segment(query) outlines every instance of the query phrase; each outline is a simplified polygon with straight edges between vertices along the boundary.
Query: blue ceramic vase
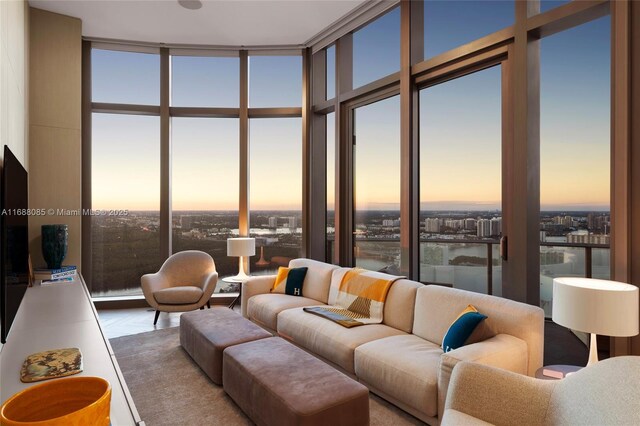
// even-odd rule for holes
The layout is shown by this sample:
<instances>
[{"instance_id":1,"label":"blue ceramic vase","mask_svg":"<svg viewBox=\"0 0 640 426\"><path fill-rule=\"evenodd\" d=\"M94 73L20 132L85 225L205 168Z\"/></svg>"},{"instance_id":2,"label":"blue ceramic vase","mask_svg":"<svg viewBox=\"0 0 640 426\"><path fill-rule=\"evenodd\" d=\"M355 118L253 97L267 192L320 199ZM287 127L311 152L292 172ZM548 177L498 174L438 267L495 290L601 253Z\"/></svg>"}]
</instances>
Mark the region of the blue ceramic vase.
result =
<instances>
[{"instance_id":1,"label":"blue ceramic vase","mask_svg":"<svg viewBox=\"0 0 640 426\"><path fill-rule=\"evenodd\" d=\"M53 225L42 225L41 229L42 241L42 249L44 260L46 261L48 269L57 269L61 267L62 263L66 256L68 247L68 225L62 224L55 224Z\"/></svg>"}]
</instances>

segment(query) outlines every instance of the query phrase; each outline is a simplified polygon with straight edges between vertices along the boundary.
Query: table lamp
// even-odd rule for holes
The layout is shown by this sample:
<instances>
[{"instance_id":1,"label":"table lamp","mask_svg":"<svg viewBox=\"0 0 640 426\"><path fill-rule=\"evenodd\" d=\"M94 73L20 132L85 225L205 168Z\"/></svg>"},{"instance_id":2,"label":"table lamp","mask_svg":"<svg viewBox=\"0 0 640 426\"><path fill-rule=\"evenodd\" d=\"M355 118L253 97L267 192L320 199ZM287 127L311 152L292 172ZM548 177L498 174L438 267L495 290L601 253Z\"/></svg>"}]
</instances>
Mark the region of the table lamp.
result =
<instances>
[{"instance_id":1,"label":"table lamp","mask_svg":"<svg viewBox=\"0 0 640 426\"><path fill-rule=\"evenodd\" d=\"M604 280L585 278L563 277L553 279L553 292L552 319L555 323L573 330L590 333L590 348L588 366L598 361L596 334L611 336L622 337L636 336L639 332L639 288L626 283Z\"/></svg>"},{"instance_id":2,"label":"table lamp","mask_svg":"<svg viewBox=\"0 0 640 426\"><path fill-rule=\"evenodd\" d=\"M238 275L227 279L232 281L243 282L249 278L244 269L244 257L255 255L255 238L240 237L238 238L231 238L227 239L227 255L231 257L239 257L239 270Z\"/></svg>"}]
</instances>

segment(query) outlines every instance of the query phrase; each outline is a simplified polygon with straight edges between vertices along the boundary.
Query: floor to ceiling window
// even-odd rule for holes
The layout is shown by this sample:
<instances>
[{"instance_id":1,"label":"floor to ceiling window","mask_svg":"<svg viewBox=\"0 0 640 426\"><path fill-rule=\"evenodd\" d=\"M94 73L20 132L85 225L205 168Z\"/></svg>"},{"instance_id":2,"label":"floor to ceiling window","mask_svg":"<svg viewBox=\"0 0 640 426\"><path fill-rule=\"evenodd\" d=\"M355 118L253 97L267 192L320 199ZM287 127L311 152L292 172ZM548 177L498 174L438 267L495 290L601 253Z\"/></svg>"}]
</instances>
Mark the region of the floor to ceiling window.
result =
<instances>
[{"instance_id":1,"label":"floor to ceiling window","mask_svg":"<svg viewBox=\"0 0 640 426\"><path fill-rule=\"evenodd\" d=\"M490 68L421 90L420 95L420 221L421 232L420 253L420 281L444 284L481 293L489 293L489 279L492 285L491 293L500 294L501 277L498 241L502 233L502 172L501 66Z\"/></svg>"},{"instance_id":2,"label":"floor to ceiling window","mask_svg":"<svg viewBox=\"0 0 640 426\"><path fill-rule=\"evenodd\" d=\"M400 260L400 245L399 241L400 223L400 116L399 95L353 109L354 142L353 147L353 162L354 178L353 182L354 204L353 220L355 233L354 244L354 253L355 265L367 269L399 274Z\"/></svg>"},{"instance_id":3,"label":"floor to ceiling window","mask_svg":"<svg viewBox=\"0 0 640 426\"><path fill-rule=\"evenodd\" d=\"M542 39L541 44L541 78L540 163L541 175L540 198L541 209L540 226L540 260L541 304L547 316L551 316L553 278L560 276L591 276L595 278L608 278L610 269L610 169L610 18L607 16Z\"/></svg>"},{"instance_id":4,"label":"floor to ceiling window","mask_svg":"<svg viewBox=\"0 0 640 426\"><path fill-rule=\"evenodd\" d=\"M239 52L203 52L202 57L185 50L154 49L159 54L92 49L92 120L91 207L124 213L91 218L91 237L85 241L91 252L91 277L87 280L95 297L140 295L140 276L157 271L168 255L185 250L202 250L213 256L220 278L237 273L237 259L226 256L226 239L244 234L239 217L248 217L252 235L257 237L258 254L251 261L252 273L266 273L302 253L302 134L301 117L302 60L299 49L288 56L244 56ZM161 199L162 175L169 176L167 202ZM161 74L161 55L166 55L169 65L167 73ZM236 291L230 287L221 280L215 292ZM249 122L240 119L242 105L248 105ZM160 214L162 208L170 212L171 222L163 223ZM251 193L249 207L241 212L241 199ZM249 155L243 158L241 137L250 134L245 141ZM169 124L167 137L163 139L162 120L165 116ZM161 161L162 146L169 146L168 160ZM170 96L161 100L160 94L166 88ZM170 247L163 253L162 245Z\"/></svg>"},{"instance_id":5,"label":"floor to ceiling window","mask_svg":"<svg viewBox=\"0 0 640 426\"><path fill-rule=\"evenodd\" d=\"M160 130L158 117L137 115L94 113L92 117L92 158L91 162L92 178L92 208L103 213L91 216L91 240L92 273L89 279L93 296L117 296L141 294L140 278L143 274L157 271L164 259L160 255L159 219L160 201ZM92 92L94 102L155 105L159 105L159 55L101 50L92 50Z\"/></svg>"},{"instance_id":6,"label":"floor to ceiling window","mask_svg":"<svg viewBox=\"0 0 640 426\"><path fill-rule=\"evenodd\" d=\"M250 188L249 203L251 213L249 219L249 235L256 238L256 256L252 258L250 263L252 274L262 274L275 272L279 266L287 266L290 259L300 257L302 250L302 125L301 118L271 117L269 118L251 118L249 126L249 148ZM300 56L249 56L249 107L254 108L278 107L283 108L300 107L302 102L302 60Z\"/></svg>"}]
</instances>

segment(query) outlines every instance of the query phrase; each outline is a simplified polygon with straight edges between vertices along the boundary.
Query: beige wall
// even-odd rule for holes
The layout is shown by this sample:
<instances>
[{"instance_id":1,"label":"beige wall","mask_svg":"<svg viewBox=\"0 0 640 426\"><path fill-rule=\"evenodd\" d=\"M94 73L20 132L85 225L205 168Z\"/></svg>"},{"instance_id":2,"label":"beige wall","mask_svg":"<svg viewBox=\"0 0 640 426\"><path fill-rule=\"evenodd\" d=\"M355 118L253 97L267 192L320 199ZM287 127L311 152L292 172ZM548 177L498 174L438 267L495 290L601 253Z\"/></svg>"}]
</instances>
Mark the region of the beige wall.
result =
<instances>
[{"instance_id":1,"label":"beige wall","mask_svg":"<svg viewBox=\"0 0 640 426\"><path fill-rule=\"evenodd\" d=\"M28 169L28 52L29 23L28 6L25 1L6 1L0 0L0 159L2 159L4 144L8 145L11 150L22 163L24 167Z\"/></svg>"},{"instance_id":2,"label":"beige wall","mask_svg":"<svg viewBox=\"0 0 640 426\"><path fill-rule=\"evenodd\" d=\"M30 122L29 139L30 209L76 210L81 209L81 20L37 9L30 7L30 51L29 110ZM64 264L81 265L81 216L48 214L44 216L31 216L29 234L31 256L35 267L44 265L41 248L40 228L44 224L69 224L69 249Z\"/></svg>"}]
</instances>

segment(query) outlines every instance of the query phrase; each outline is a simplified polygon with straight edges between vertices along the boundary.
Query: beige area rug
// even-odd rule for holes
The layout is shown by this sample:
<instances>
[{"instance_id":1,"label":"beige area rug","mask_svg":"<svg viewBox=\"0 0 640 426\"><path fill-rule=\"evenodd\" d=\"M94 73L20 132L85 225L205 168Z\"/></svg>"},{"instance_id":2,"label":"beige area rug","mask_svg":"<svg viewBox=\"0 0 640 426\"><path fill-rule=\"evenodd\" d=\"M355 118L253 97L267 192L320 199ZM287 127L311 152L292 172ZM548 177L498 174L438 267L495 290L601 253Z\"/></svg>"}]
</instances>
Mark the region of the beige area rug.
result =
<instances>
[{"instance_id":1,"label":"beige area rug","mask_svg":"<svg viewBox=\"0 0 640 426\"><path fill-rule=\"evenodd\" d=\"M252 423L226 394L221 387L211 382L179 344L179 328L175 327L140 334L115 338L110 341L140 416L147 426L178 425L251 425ZM419 425L423 423L376 396L370 393L371 425L379 426L396 425Z\"/></svg>"}]
</instances>

